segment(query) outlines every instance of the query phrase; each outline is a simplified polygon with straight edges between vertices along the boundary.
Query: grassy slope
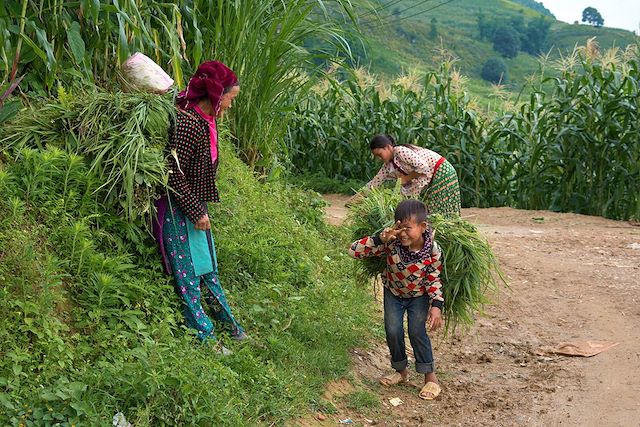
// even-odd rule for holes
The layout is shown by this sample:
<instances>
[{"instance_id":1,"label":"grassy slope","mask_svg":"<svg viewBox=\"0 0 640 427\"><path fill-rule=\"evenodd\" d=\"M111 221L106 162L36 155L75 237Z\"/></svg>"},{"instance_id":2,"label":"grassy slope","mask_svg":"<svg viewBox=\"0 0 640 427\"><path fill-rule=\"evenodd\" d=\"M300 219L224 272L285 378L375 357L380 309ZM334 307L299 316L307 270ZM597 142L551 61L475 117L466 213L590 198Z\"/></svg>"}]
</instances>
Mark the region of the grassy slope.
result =
<instances>
[{"instance_id":1,"label":"grassy slope","mask_svg":"<svg viewBox=\"0 0 640 427\"><path fill-rule=\"evenodd\" d=\"M391 75L414 68L423 69L432 69L438 66L440 60L436 54L436 49L442 46L454 54L459 60L458 64L463 74L471 78L470 85L472 92L483 96L487 94L489 85L479 78L483 63L489 58L497 55L490 42L478 40L476 15L481 8L487 18L501 17L507 19L513 16L522 15L526 22L541 15L538 12L509 0L485 0L481 2L470 0L458 0L420 15L394 23L392 18L384 14L399 10L403 10L419 3L419 0L404 0L387 10L383 10L380 15L380 20L363 25L363 32L369 40L368 58L360 61L365 65L370 65L372 73ZM556 21L552 26L549 38L549 49L555 54L572 50L576 44L584 44L587 39L596 36L601 48L616 46L622 47L635 42L636 38L630 31L607 28L596 28L585 25L571 25ZM522 52L515 58L505 60L509 69L509 86L516 91L524 82L526 77L537 71L539 63L535 57ZM435 40L429 38L430 22L434 16L437 20L439 38ZM407 16L436 5L429 2L398 16Z\"/></svg>"},{"instance_id":2,"label":"grassy slope","mask_svg":"<svg viewBox=\"0 0 640 427\"><path fill-rule=\"evenodd\" d=\"M363 289L353 286L352 263L344 254L345 239L320 225L319 200L314 196L276 184L261 184L225 144L222 151L220 190L224 202L213 207L210 213L216 236L223 283L235 312L253 339L240 347L228 342L235 352L232 357L218 358L211 347L199 345L182 325L182 316L170 280L162 274L154 243L149 240L132 245L125 223L102 209L91 196L92 184L83 162L58 150L24 152L17 160L0 162L0 315L3 320L0 331L0 425L72 425L107 425L115 413L121 410L134 425L249 425L276 424L318 402L325 382L345 373L349 363L348 349L361 342L371 331L369 299Z\"/></svg>"}]
</instances>

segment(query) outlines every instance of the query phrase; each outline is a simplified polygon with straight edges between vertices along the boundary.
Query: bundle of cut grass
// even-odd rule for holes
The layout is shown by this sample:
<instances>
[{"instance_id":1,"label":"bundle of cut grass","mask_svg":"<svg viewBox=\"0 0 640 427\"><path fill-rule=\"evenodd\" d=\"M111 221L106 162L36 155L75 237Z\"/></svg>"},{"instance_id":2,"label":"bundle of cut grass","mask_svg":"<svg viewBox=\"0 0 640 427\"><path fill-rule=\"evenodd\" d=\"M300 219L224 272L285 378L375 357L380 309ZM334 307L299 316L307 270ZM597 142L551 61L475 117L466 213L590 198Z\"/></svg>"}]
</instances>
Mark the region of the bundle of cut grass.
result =
<instances>
[{"instance_id":1,"label":"bundle of cut grass","mask_svg":"<svg viewBox=\"0 0 640 427\"><path fill-rule=\"evenodd\" d=\"M506 284L495 257L486 239L480 234L475 226L462 218L446 218L440 215L430 215L430 221L436 232L435 239L442 249L444 262L442 276L445 304L444 315L447 320L446 331L453 332L459 326L466 327L473 323L475 313L482 311L484 305L488 302L487 293L497 289L499 282ZM395 207L403 199L398 190L385 189L381 190L373 189L365 197L351 207L348 224L354 241L366 235L373 235L393 225ZM358 262L359 267L359 279L367 280L376 277L384 271L386 264L384 257L371 257Z\"/></svg>"},{"instance_id":2,"label":"bundle of cut grass","mask_svg":"<svg viewBox=\"0 0 640 427\"><path fill-rule=\"evenodd\" d=\"M131 221L141 222L144 217L148 219L156 192L166 186L165 149L168 128L175 111L174 102L171 94L161 96L142 92L136 93L108 92L95 88L71 95L61 88L57 98L51 99L44 104L25 108L11 122L4 124L0 132L0 148L12 154L18 153L21 148L42 148L46 146L55 146L82 156L86 159L92 173L100 180L101 186L96 195L105 205Z\"/></svg>"}]
</instances>

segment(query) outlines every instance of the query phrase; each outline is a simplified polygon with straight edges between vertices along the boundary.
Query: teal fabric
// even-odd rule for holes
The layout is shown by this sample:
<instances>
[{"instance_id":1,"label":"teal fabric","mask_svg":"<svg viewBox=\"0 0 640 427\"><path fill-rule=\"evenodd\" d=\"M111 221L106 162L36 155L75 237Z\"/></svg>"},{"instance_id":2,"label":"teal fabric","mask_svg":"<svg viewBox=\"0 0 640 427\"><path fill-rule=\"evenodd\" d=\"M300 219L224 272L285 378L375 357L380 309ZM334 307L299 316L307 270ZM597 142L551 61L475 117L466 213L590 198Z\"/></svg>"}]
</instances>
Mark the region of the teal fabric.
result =
<instances>
[{"instance_id":1,"label":"teal fabric","mask_svg":"<svg viewBox=\"0 0 640 427\"><path fill-rule=\"evenodd\" d=\"M213 260L211 255L212 251L209 245L208 232L204 230L197 230L194 225L189 219L185 217L186 221L189 247L195 273L196 276L202 276L205 274L214 272Z\"/></svg>"},{"instance_id":2,"label":"teal fabric","mask_svg":"<svg viewBox=\"0 0 640 427\"><path fill-rule=\"evenodd\" d=\"M216 339L215 328L211 318L207 311L212 314L214 319L234 337L241 337L245 334L243 329L233 315L218 275L216 258L213 252L213 237L209 231L204 231L206 252L213 261L213 271L199 276L195 274L192 258L193 252L189 240L187 225L188 220L181 210L174 205L171 209L167 209L164 216L163 241L175 287L177 292L182 299L185 319L188 326L197 330L199 340ZM209 311L204 308L202 298L206 301Z\"/></svg>"}]
</instances>

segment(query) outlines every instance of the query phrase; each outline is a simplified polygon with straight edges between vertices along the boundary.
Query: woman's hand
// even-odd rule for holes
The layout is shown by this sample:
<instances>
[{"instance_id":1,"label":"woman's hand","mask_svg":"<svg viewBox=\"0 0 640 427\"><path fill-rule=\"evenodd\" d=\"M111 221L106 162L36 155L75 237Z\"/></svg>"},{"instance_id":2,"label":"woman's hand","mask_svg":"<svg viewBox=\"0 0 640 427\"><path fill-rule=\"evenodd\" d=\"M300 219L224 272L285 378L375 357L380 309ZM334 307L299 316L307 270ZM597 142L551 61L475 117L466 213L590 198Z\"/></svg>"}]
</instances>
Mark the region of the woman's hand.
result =
<instances>
[{"instance_id":1,"label":"woman's hand","mask_svg":"<svg viewBox=\"0 0 640 427\"><path fill-rule=\"evenodd\" d=\"M404 187L404 185L408 185L412 180L417 178L421 176L421 174L416 172L412 172L406 175L401 175L400 180L401 178L401 183Z\"/></svg>"},{"instance_id":2,"label":"woman's hand","mask_svg":"<svg viewBox=\"0 0 640 427\"><path fill-rule=\"evenodd\" d=\"M210 222L209 218L207 214L205 214L194 224L194 228L197 230L209 230L210 228Z\"/></svg>"},{"instance_id":3,"label":"woman's hand","mask_svg":"<svg viewBox=\"0 0 640 427\"><path fill-rule=\"evenodd\" d=\"M429 311L427 321L430 330L436 330L442 326L443 326L444 322L442 315L441 309L437 307L432 306Z\"/></svg>"},{"instance_id":4,"label":"woman's hand","mask_svg":"<svg viewBox=\"0 0 640 427\"><path fill-rule=\"evenodd\" d=\"M400 221L397 221L392 227L386 228L381 232L379 236L383 243L387 243L397 239L398 234L402 231L402 229Z\"/></svg>"},{"instance_id":5,"label":"woman's hand","mask_svg":"<svg viewBox=\"0 0 640 427\"><path fill-rule=\"evenodd\" d=\"M345 207L349 208L350 207L364 199L364 196L360 191L349 198L345 203Z\"/></svg>"}]
</instances>

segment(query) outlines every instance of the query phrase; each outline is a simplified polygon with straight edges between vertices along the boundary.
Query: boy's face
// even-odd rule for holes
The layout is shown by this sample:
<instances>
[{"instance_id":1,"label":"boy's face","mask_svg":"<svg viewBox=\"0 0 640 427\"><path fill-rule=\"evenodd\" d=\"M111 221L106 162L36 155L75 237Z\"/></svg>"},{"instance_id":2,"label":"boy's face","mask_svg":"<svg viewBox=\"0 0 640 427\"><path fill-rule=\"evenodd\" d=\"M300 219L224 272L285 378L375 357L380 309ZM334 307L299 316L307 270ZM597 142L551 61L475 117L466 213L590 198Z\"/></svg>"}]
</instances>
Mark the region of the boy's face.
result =
<instances>
[{"instance_id":1,"label":"boy's face","mask_svg":"<svg viewBox=\"0 0 640 427\"><path fill-rule=\"evenodd\" d=\"M402 245L411 249L420 250L424 244L423 234L426 230L427 226L426 222L417 222L416 218L413 216L400 222L400 228L401 230L397 237Z\"/></svg>"}]
</instances>

